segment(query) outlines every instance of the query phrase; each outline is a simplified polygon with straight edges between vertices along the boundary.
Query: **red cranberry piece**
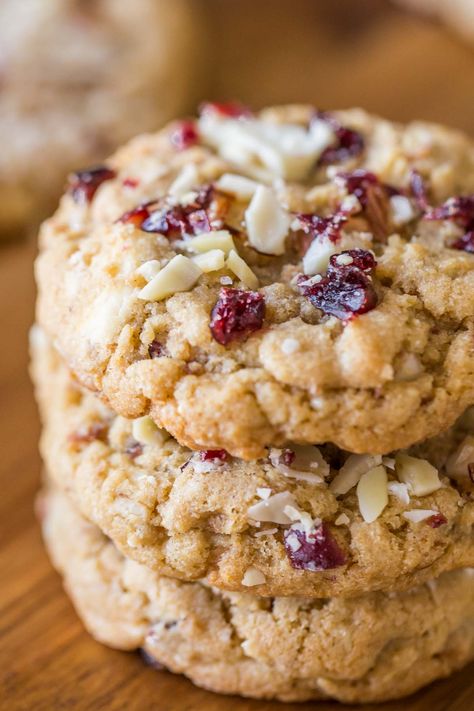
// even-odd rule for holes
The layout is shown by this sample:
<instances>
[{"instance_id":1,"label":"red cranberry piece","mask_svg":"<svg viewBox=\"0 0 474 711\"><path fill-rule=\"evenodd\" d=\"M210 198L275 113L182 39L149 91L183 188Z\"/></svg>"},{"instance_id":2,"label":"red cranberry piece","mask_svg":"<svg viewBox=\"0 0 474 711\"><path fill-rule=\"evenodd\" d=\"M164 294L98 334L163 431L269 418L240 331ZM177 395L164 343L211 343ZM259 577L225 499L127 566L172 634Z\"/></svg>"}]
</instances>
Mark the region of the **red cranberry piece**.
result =
<instances>
[{"instance_id":1,"label":"red cranberry piece","mask_svg":"<svg viewBox=\"0 0 474 711\"><path fill-rule=\"evenodd\" d=\"M77 172L70 176L68 190L77 204L86 204L91 202L97 190L103 182L110 180L116 177L116 172L105 166L99 166L86 170Z\"/></svg>"},{"instance_id":2,"label":"red cranberry piece","mask_svg":"<svg viewBox=\"0 0 474 711\"><path fill-rule=\"evenodd\" d=\"M232 341L245 339L251 333L258 330L262 327L265 314L265 303L264 296L258 292L249 291L230 288L221 288L218 299L211 313L210 329L215 340L222 345L226 345Z\"/></svg>"},{"instance_id":3,"label":"red cranberry piece","mask_svg":"<svg viewBox=\"0 0 474 711\"><path fill-rule=\"evenodd\" d=\"M432 208L426 212L424 219L435 221L442 220L448 220L453 221L468 229L474 229L474 194L467 196L459 196L448 199L445 203L440 206Z\"/></svg>"},{"instance_id":4,"label":"red cranberry piece","mask_svg":"<svg viewBox=\"0 0 474 711\"><path fill-rule=\"evenodd\" d=\"M76 444L87 444L97 440L104 440L108 430L108 425L103 422L97 422L85 428L82 428L70 434L68 438L69 442Z\"/></svg>"},{"instance_id":5,"label":"red cranberry piece","mask_svg":"<svg viewBox=\"0 0 474 711\"><path fill-rule=\"evenodd\" d=\"M357 316L372 310L377 304L377 296L369 273L376 265L375 259L371 253L365 250L358 249L343 252L339 255L333 255L330 260L327 275L319 281L310 283L305 285L305 279L300 279L300 288L303 294L309 298L313 305L327 314L333 315L343 321L348 321ZM338 264L338 258L342 255L346 255L352 258L352 263L348 265Z\"/></svg>"},{"instance_id":6,"label":"red cranberry piece","mask_svg":"<svg viewBox=\"0 0 474 711\"><path fill-rule=\"evenodd\" d=\"M371 188L381 185L377 176L373 173L362 169L358 169L351 173L342 173L337 176L338 179L344 182L348 193L356 196L363 207L367 207L369 200L369 193Z\"/></svg>"},{"instance_id":7,"label":"red cranberry piece","mask_svg":"<svg viewBox=\"0 0 474 711\"><path fill-rule=\"evenodd\" d=\"M129 455L132 460L139 456L143 453L143 446L137 441L133 439L130 439L126 446L125 453Z\"/></svg>"},{"instance_id":8,"label":"red cranberry piece","mask_svg":"<svg viewBox=\"0 0 474 711\"><path fill-rule=\"evenodd\" d=\"M327 525L323 522L309 533L293 527L286 531L284 535L284 543L287 555L293 568L315 572L336 568L345 564L346 556L332 536Z\"/></svg>"},{"instance_id":9,"label":"red cranberry piece","mask_svg":"<svg viewBox=\"0 0 474 711\"><path fill-rule=\"evenodd\" d=\"M172 145L179 151L183 151L195 145L199 142L199 135L195 120L184 120L177 123L171 133L170 138Z\"/></svg>"},{"instance_id":10,"label":"red cranberry piece","mask_svg":"<svg viewBox=\"0 0 474 711\"><path fill-rule=\"evenodd\" d=\"M134 224L138 229L142 227L144 221L148 219L150 215L150 210L147 203L143 205L140 205L133 209L125 213L119 218L118 222L125 224Z\"/></svg>"},{"instance_id":11,"label":"red cranberry piece","mask_svg":"<svg viewBox=\"0 0 474 711\"><path fill-rule=\"evenodd\" d=\"M151 359L156 358L163 357L165 354L165 349L163 345L158 341L155 338L150 344L148 348L148 352Z\"/></svg>"},{"instance_id":12,"label":"red cranberry piece","mask_svg":"<svg viewBox=\"0 0 474 711\"><path fill-rule=\"evenodd\" d=\"M439 513L431 516L426 520L427 524L431 527L435 529L443 525L447 524L447 520L446 518L443 514Z\"/></svg>"},{"instance_id":13,"label":"red cranberry piece","mask_svg":"<svg viewBox=\"0 0 474 711\"><path fill-rule=\"evenodd\" d=\"M228 454L226 450L220 449L218 450L204 450L200 452L200 457L201 461L214 461L222 463L226 462L228 459Z\"/></svg>"},{"instance_id":14,"label":"red cranberry piece","mask_svg":"<svg viewBox=\"0 0 474 711\"><path fill-rule=\"evenodd\" d=\"M365 147L365 142L363 136L358 132L352 129L342 126L336 118L327 112L318 111L315 115L316 119L326 122L333 130L335 134L335 144L325 149L318 161L319 165L326 165L345 161L362 153Z\"/></svg>"},{"instance_id":15,"label":"red cranberry piece","mask_svg":"<svg viewBox=\"0 0 474 711\"><path fill-rule=\"evenodd\" d=\"M239 102L233 101L226 102L206 102L200 105L200 112L201 116L212 115L217 115L224 118L239 118L252 116L251 110L246 106Z\"/></svg>"},{"instance_id":16,"label":"red cranberry piece","mask_svg":"<svg viewBox=\"0 0 474 711\"><path fill-rule=\"evenodd\" d=\"M298 214L297 216L304 232L311 235L313 239L318 237L322 239L326 238L335 243L339 240L341 231L343 226L347 221L348 217L345 213L340 212L328 217L323 217L313 214Z\"/></svg>"},{"instance_id":17,"label":"red cranberry piece","mask_svg":"<svg viewBox=\"0 0 474 711\"><path fill-rule=\"evenodd\" d=\"M428 194L425 182L423 178L419 172L413 169L410 174L410 185L411 191L419 208L423 212L427 211L429 208Z\"/></svg>"},{"instance_id":18,"label":"red cranberry piece","mask_svg":"<svg viewBox=\"0 0 474 711\"><path fill-rule=\"evenodd\" d=\"M134 189L138 187L140 183L139 179L133 178L126 178L122 181L122 185L127 188Z\"/></svg>"},{"instance_id":19,"label":"red cranberry piece","mask_svg":"<svg viewBox=\"0 0 474 711\"><path fill-rule=\"evenodd\" d=\"M212 225L207 211L213 198L214 192L212 186L207 185L201 188L195 200L191 203L185 206L177 205L172 207L167 210L158 210L151 212L147 218L141 223L141 229L146 232L159 233L171 238L178 238L183 237L187 234L192 234L196 235L203 232L211 231Z\"/></svg>"},{"instance_id":20,"label":"red cranberry piece","mask_svg":"<svg viewBox=\"0 0 474 711\"><path fill-rule=\"evenodd\" d=\"M449 246L454 249L461 250L470 253L474 253L474 231L471 230L465 234Z\"/></svg>"},{"instance_id":21,"label":"red cranberry piece","mask_svg":"<svg viewBox=\"0 0 474 711\"><path fill-rule=\"evenodd\" d=\"M291 466L294 461L296 456L294 451L290 449L284 449L281 454L280 457L280 462L286 466L291 467Z\"/></svg>"}]
</instances>

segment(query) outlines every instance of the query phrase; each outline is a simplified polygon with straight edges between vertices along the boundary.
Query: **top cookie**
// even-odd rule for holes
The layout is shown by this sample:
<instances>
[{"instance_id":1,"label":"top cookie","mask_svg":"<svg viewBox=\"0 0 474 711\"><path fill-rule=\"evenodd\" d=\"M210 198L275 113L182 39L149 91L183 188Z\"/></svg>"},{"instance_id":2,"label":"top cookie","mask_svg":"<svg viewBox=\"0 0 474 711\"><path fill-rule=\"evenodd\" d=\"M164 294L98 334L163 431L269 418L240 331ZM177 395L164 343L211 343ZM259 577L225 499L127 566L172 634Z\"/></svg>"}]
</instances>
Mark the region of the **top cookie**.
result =
<instances>
[{"instance_id":1,"label":"top cookie","mask_svg":"<svg viewBox=\"0 0 474 711\"><path fill-rule=\"evenodd\" d=\"M115 155L106 167L75 175L57 213L43 226L37 272L39 288L38 317L81 382L100 392L118 413L131 418L148 413L181 443L194 449L220 448L245 459L262 456L269 445L332 442L351 452L383 453L403 448L447 428L474 399L474 144L463 135L435 125L414 122L403 128L357 110L327 114L296 105L266 110L256 116L237 104L203 106L199 120L174 123L157 134L139 137Z\"/></svg>"}]
</instances>

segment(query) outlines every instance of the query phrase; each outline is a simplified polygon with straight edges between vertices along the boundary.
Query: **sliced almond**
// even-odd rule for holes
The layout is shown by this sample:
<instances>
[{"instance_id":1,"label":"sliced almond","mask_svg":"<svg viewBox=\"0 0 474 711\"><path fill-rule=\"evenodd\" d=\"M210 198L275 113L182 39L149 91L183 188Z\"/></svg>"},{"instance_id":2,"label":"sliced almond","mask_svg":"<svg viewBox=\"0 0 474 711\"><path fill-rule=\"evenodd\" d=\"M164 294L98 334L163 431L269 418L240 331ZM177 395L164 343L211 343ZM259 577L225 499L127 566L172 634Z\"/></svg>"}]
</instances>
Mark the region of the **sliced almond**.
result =
<instances>
[{"instance_id":1,"label":"sliced almond","mask_svg":"<svg viewBox=\"0 0 474 711\"><path fill-rule=\"evenodd\" d=\"M238 199L243 200L247 200L251 199L259 185L258 182L237 174L225 173L214 183L217 190L226 194L232 195Z\"/></svg>"},{"instance_id":2,"label":"sliced almond","mask_svg":"<svg viewBox=\"0 0 474 711\"><path fill-rule=\"evenodd\" d=\"M235 250L231 250L227 259L226 266L250 289L257 289L259 285L258 279L254 273L243 259L239 256Z\"/></svg>"},{"instance_id":3,"label":"sliced almond","mask_svg":"<svg viewBox=\"0 0 474 711\"><path fill-rule=\"evenodd\" d=\"M136 269L136 273L142 276L149 282L161 269L161 264L159 260L151 260L144 262L141 266Z\"/></svg>"},{"instance_id":4,"label":"sliced almond","mask_svg":"<svg viewBox=\"0 0 474 711\"><path fill-rule=\"evenodd\" d=\"M388 483L388 493L394 496L402 503L406 505L410 504L410 497L407 484L399 482L392 481Z\"/></svg>"},{"instance_id":5,"label":"sliced almond","mask_svg":"<svg viewBox=\"0 0 474 711\"><path fill-rule=\"evenodd\" d=\"M178 292L183 292L191 289L198 280L202 274L202 270L190 259L182 255L176 255L167 265L156 274L153 278L138 294L138 298L149 301L160 301Z\"/></svg>"},{"instance_id":6,"label":"sliced almond","mask_svg":"<svg viewBox=\"0 0 474 711\"><path fill-rule=\"evenodd\" d=\"M284 491L273 495L249 507L248 512L249 518L255 521L262 522L269 522L281 524L288 524L292 521L285 512L284 514L284 509L289 506L296 507L296 502L292 494L288 491Z\"/></svg>"},{"instance_id":7,"label":"sliced almond","mask_svg":"<svg viewBox=\"0 0 474 711\"><path fill-rule=\"evenodd\" d=\"M290 227L291 219L287 211L282 208L273 190L261 184L257 189L245 213L245 220L250 245L263 254L280 255L285 252L285 240Z\"/></svg>"},{"instance_id":8,"label":"sliced almond","mask_svg":"<svg viewBox=\"0 0 474 711\"><path fill-rule=\"evenodd\" d=\"M388 504L387 474L385 469L381 464L362 475L357 486L357 494L360 512L365 522L370 523L374 522L380 515Z\"/></svg>"},{"instance_id":9,"label":"sliced almond","mask_svg":"<svg viewBox=\"0 0 474 711\"><path fill-rule=\"evenodd\" d=\"M187 163L182 169L169 188L169 193L174 197L178 198L182 197L191 191L191 189L199 183L199 175L195 164L191 163Z\"/></svg>"},{"instance_id":10,"label":"sliced almond","mask_svg":"<svg viewBox=\"0 0 474 711\"><path fill-rule=\"evenodd\" d=\"M231 234L226 230L212 231L214 232L203 233L193 238L186 242L186 247L192 251L198 253L203 253L213 249L221 249L227 256L231 250L236 248Z\"/></svg>"},{"instance_id":11,"label":"sliced almond","mask_svg":"<svg viewBox=\"0 0 474 711\"><path fill-rule=\"evenodd\" d=\"M382 462L382 457L378 455L359 454L354 454L349 456L337 474L332 481L329 486L330 491L336 496L344 495L350 491L359 481L362 475Z\"/></svg>"},{"instance_id":12,"label":"sliced almond","mask_svg":"<svg viewBox=\"0 0 474 711\"><path fill-rule=\"evenodd\" d=\"M264 574L256 568L251 566L246 570L242 580L242 585L247 587L251 587L265 583L266 579Z\"/></svg>"},{"instance_id":13,"label":"sliced almond","mask_svg":"<svg viewBox=\"0 0 474 711\"><path fill-rule=\"evenodd\" d=\"M407 520L414 523L418 523L439 514L439 512L435 510L429 510L417 509L403 512L402 516Z\"/></svg>"},{"instance_id":14,"label":"sliced almond","mask_svg":"<svg viewBox=\"0 0 474 711\"><path fill-rule=\"evenodd\" d=\"M191 259L202 271L206 273L223 269L225 265L225 254L223 250L219 249L213 249L196 256Z\"/></svg>"},{"instance_id":15,"label":"sliced almond","mask_svg":"<svg viewBox=\"0 0 474 711\"><path fill-rule=\"evenodd\" d=\"M147 445L162 444L167 437L166 433L157 426L150 416L143 416L132 421L132 435L135 440L141 444Z\"/></svg>"},{"instance_id":16,"label":"sliced almond","mask_svg":"<svg viewBox=\"0 0 474 711\"><path fill-rule=\"evenodd\" d=\"M470 480L469 466L474 467L474 435L467 435L455 451L450 456L446 464L446 472L449 477L453 479L466 482Z\"/></svg>"},{"instance_id":17,"label":"sliced almond","mask_svg":"<svg viewBox=\"0 0 474 711\"><path fill-rule=\"evenodd\" d=\"M426 460L413 457L399 452L396 457L396 473L399 480L407 484L410 492L416 496L426 496L441 488L442 484L439 478L437 469Z\"/></svg>"}]
</instances>

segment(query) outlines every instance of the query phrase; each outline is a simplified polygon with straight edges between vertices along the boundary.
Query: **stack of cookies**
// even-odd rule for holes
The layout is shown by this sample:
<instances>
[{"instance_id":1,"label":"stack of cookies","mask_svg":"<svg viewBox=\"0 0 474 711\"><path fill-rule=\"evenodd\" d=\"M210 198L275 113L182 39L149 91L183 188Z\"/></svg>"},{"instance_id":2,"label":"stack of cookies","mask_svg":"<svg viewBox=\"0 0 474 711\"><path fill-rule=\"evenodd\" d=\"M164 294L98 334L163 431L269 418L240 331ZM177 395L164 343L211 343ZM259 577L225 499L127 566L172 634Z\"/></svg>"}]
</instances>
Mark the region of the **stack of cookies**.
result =
<instances>
[{"instance_id":1,"label":"stack of cookies","mask_svg":"<svg viewBox=\"0 0 474 711\"><path fill-rule=\"evenodd\" d=\"M42 227L36 273L39 288L37 322L32 332L32 370L44 427L41 446L47 476L39 505L47 547L86 626L96 638L116 648L143 650L146 658L215 691L286 700L333 698L346 702L377 701L403 696L467 663L474 655L474 499L474 300L474 145L455 131L419 122L400 127L357 110L329 113L305 106L278 107L255 114L237 103L203 105L199 118L178 121L156 134L138 137L102 166L73 175L57 213Z\"/></svg>"}]
</instances>

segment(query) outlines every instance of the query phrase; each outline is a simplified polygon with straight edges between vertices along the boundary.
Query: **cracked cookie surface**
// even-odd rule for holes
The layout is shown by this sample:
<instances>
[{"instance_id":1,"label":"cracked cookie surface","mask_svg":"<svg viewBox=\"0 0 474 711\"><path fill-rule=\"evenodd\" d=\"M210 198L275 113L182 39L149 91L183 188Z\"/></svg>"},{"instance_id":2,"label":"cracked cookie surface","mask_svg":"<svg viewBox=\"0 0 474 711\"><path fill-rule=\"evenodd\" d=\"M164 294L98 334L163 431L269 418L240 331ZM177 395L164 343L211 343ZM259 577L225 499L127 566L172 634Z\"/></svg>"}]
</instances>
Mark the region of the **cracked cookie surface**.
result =
<instances>
[{"instance_id":1,"label":"cracked cookie surface","mask_svg":"<svg viewBox=\"0 0 474 711\"><path fill-rule=\"evenodd\" d=\"M233 591L250 589L258 595L347 596L374 590L402 590L450 570L474 564L472 482L470 465L474 460L473 414L467 413L450 431L406 452L387 457L349 455L331 446L271 449L264 458L248 462L232 458L221 451L192 452L155 427L148 417L131 420L118 416L73 378L40 329L32 333L32 372L44 424L40 447L49 473L56 485L70 494L84 515L99 526L126 555L163 574L186 580L206 578L215 586Z\"/></svg>"},{"instance_id":2,"label":"cracked cookie surface","mask_svg":"<svg viewBox=\"0 0 474 711\"><path fill-rule=\"evenodd\" d=\"M448 573L426 585L398 594L371 593L351 600L336 599L312 600L297 598L258 598L250 594L222 593L200 583L184 583L165 578L124 557L97 528L80 517L64 495L49 491L40 500L44 537L53 562L63 577L65 586L88 630L99 641L120 649L142 648L150 662L188 676L194 683L217 692L290 701L329 698L349 703L379 701L404 696L466 664L474 654L474 604L472 571Z\"/></svg>"},{"instance_id":3,"label":"cracked cookie surface","mask_svg":"<svg viewBox=\"0 0 474 711\"><path fill-rule=\"evenodd\" d=\"M57 213L42 228L36 272L39 286L38 318L82 383L96 391L124 417L150 415L183 445L194 449L221 448L246 460L265 455L265 446L330 442L351 452L387 453L444 431L474 400L474 257L472 253L474 172L473 143L462 134L431 124L394 125L358 110L323 115L308 107L282 107L254 116L238 105L205 105L200 120L174 123L158 134L138 137L108 161L109 179L99 178L90 192L90 176L76 176Z\"/></svg>"}]
</instances>

